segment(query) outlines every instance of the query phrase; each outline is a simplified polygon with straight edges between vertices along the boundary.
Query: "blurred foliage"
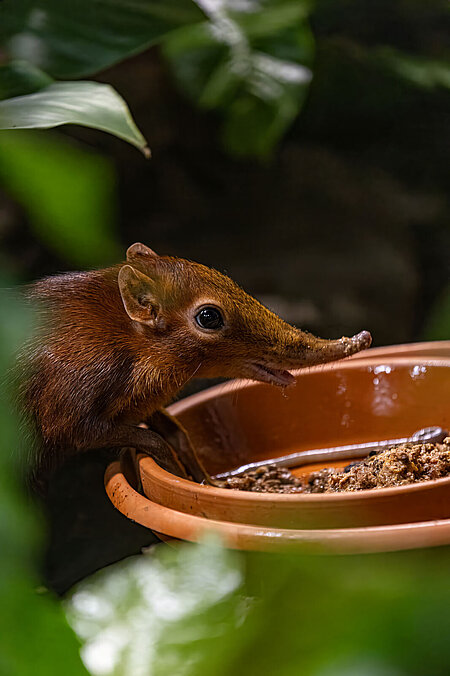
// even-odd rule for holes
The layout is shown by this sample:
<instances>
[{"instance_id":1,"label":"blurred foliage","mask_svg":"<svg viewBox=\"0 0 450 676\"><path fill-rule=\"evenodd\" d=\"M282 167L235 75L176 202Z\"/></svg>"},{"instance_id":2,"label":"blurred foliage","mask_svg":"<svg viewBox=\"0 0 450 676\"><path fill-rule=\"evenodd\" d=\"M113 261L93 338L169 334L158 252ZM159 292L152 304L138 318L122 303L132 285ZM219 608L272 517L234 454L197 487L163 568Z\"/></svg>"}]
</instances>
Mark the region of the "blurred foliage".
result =
<instances>
[{"instance_id":1,"label":"blurred foliage","mask_svg":"<svg viewBox=\"0 0 450 676\"><path fill-rule=\"evenodd\" d=\"M28 62L16 61L12 61L8 63L0 66L0 100L12 98L29 94L36 92L49 85L53 82L52 78L48 75Z\"/></svg>"},{"instance_id":2,"label":"blurred foliage","mask_svg":"<svg viewBox=\"0 0 450 676\"><path fill-rule=\"evenodd\" d=\"M94 576L78 587L66 605L69 621L83 640L82 658L92 674L167 674L179 676L204 673L214 674L228 673L229 657L237 627L241 625L246 613L247 602L238 593L242 586L241 559L235 553L213 546L209 547L186 545L174 551L163 545L157 547L149 554L112 566L102 575Z\"/></svg>"},{"instance_id":3,"label":"blurred foliage","mask_svg":"<svg viewBox=\"0 0 450 676\"><path fill-rule=\"evenodd\" d=\"M426 340L448 340L450 336L450 284L449 284L435 302L432 308L425 327L423 337Z\"/></svg>"},{"instance_id":4,"label":"blurred foliage","mask_svg":"<svg viewBox=\"0 0 450 676\"><path fill-rule=\"evenodd\" d=\"M309 25L309 16L314 8L318 25L328 15L328 40L333 41L333 9L323 0L314 4L307 0L155 0L79 0L75 3L64 0L5 0L0 7L0 45L6 54L7 66L18 59L23 70L29 61L29 68L40 69L41 77L76 78L94 74L156 43L160 44L182 91L201 108L218 111L223 119L223 140L228 151L235 155L268 156L301 109L307 93L314 59L314 41ZM437 44L421 46L421 50L410 53L387 44L370 44L371 23L362 32L358 22L359 13L367 10L361 3L347 2L340 10L349 19L348 36L341 47L363 53L365 60L377 62L401 80L422 88L448 87L450 82L448 56ZM71 122L102 128L143 148L144 141L131 119L128 110L118 94L109 91L109 98L114 96L117 113L113 124L106 124L105 111L97 110L93 116L89 95L75 88L71 92L69 83L52 84L41 97L11 103L7 108L13 114L17 107L40 105L39 127ZM14 81L14 68L8 72L10 88L16 96L30 92L32 77L25 80L19 68ZM60 97L60 86L77 105L77 115L64 116L65 106ZM406 4L412 16L429 23L429 13L412 0ZM392 21L406 20L397 6ZM432 4L437 11L442 5L435 0ZM373 26L378 22L376 11L373 16ZM37 78L35 92L43 82Z\"/></svg>"},{"instance_id":5,"label":"blurred foliage","mask_svg":"<svg viewBox=\"0 0 450 676\"><path fill-rule=\"evenodd\" d=\"M123 59L148 47L158 41L168 32L181 26L203 20L202 11L190 0L100 0L4 0L0 9L0 43L11 58L28 60L55 78L74 78L83 77L102 70Z\"/></svg>"},{"instance_id":6,"label":"blurred foliage","mask_svg":"<svg viewBox=\"0 0 450 676\"><path fill-rule=\"evenodd\" d=\"M13 133L2 132L0 136L0 176L7 191L24 207L32 226L39 238L71 264L82 266L90 266L110 264L121 258L123 254L116 242L113 232L115 175L111 165L107 159L93 152L89 152L58 136L25 131Z\"/></svg>"},{"instance_id":7,"label":"blurred foliage","mask_svg":"<svg viewBox=\"0 0 450 676\"><path fill-rule=\"evenodd\" d=\"M206 23L177 31L168 36L163 43L163 52L170 62L180 88L201 108L221 111L224 119L224 145L232 154L266 156L272 151L276 143L299 112L312 75L309 67L313 60L314 42L306 20L310 3L297 0L285 0L276 2L246 3L219 2L215 3L200 3L209 19Z\"/></svg>"},{"instance_id":8,"label":"blurred foliage","mask_svg":"<svg viewBox=\"0 0 450 676\"><path fill-rule=\"evenodd\" d=\"M4 676L77 676L86 673L79 659L77 641L67 624L59 602L47 594L38 593L39 578L33 567L41 544L41 523L36 511L36 507L22 492L19 481L23 468L18 446L18 420L12 413L9 388L5 386L13 355L31 328L30 318L14 295L3 288L0 294L0 308L3 319L0 326L0 374L2 385L0 392L0 510L1 514L0 525L1 554L0 560L0 672Z\"/></svg>"},{"instance_id":9,"label":"blurred foliage","mask_svg":"<svg viewBox=\"0 0 450 676\"><path fill-rule=\"evenodd\" d=\"M266 156L298 113L306 94L313 54L313 40L306 21L309 5L308 0L249 0L243 3L221 0L217 2L182 0L161 0L153 2L122 0L64 2L60 0L6 0L0 8L2 15L0 43L11 61L27 62L53 77L76 77L93 74L157 42L162 43L178 81L186 92L203 107L218 110L224 115L224 138L226 147L234 154ZM9 85L16 95L21 94L20 84L24 84L29 98L8 100L0 105L0 128L23 127L48 127L66 123L75 123L104 129L140 147L145 143L132 121L123 101L112 91L107 92L118 110L111 124L109 106L99 105L94 110L87 84L54 83L34 95L30 94L31 77L25 80L21 71L14 82L14 68L8 68ZM67 101L75 101L76 110L67 111Z\"/></svg>"},{"instance_id":10,"label":"blurred foliage","mask_svg":"<svg viewBox=\"0 0 450 676\"><path fill-rule=\"evenodd\" d=\"M411 54L403 53L401 51L386 47L376 50L376 58L382 62L401 78L421 88L428 89L432 89L436 87L450 88L450 62Z\"/></svg>"},{"instance_id":11,"label":"blurred foliage","mask_svg":"<svg viewBox=\"0 0 450 676\"><path fill-rule=\"evenodd\" d=\"M69 621L83 641L82 658L92 674L110 676L186 676L244 674L251 676L274 674L281 676L418 675L437 676L447 674L450 661L450 588L448 584L449 548L377 555L331 557L230 552L212 543L203 545L175 545L174 549L159 546L143 557L130 559L99 573L77 586L67 606Z\"/></svg>"}]
</instances>

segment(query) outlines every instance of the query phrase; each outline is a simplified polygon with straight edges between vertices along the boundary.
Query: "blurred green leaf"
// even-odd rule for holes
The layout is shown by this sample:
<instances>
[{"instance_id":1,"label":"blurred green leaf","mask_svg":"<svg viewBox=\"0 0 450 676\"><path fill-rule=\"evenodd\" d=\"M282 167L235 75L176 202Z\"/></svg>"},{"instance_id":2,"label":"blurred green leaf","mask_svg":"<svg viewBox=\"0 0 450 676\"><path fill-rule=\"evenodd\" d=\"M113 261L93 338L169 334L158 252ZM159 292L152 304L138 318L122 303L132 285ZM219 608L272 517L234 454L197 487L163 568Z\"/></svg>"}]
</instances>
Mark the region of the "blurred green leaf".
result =
<instances>
[{"instance_id":1,"label":"blurred green leaf","mask_svg":"<svg viewBox=\"0 0 450 676\"><path fill-rule=\"evenodd\" d=\"M0 176L6 191L22 205L29 217L32 226L42 240L65 259L75 265L88 266L108 264L121 258L121 252L112 232L113 212L114 173L110 164L105 158L84 150L56 135L43 135L37 132L0 132Z\"/></svg>"},{"instance_id":2,"label":"blurred green leaf","mask_svg":"<svg viewBox=\"0 0 450 676\"><path fill-rule=\"evenodd\" d=\"M226 148L235 155L249 155L268 156L277 142L298 114L307 93L314 51L314 42L305 18L310 4L293 0L266 0L261 3L246 3L241 6L230 2L210 4L200 3L208 17L208 22L202 25L190 26L170 34L163 42L163 52L170 62L176 79L180 87L192 100L205 109L219 109L224 119L223 137Z\"/></svg>"},{"instance_id":3,"label":"blurred green leaf","mask_svg":"<svg viewBox=\"0 0 450 676\"><path fill-rule=\"evenodd\" d=\"M376 58L387 66L401 78L421 88L430 89L437 87L450 88L450 61L439 60L414 54L410 54L388 47L382 47L375 50Z\"/></svg>"},{"instance_id":4,"label":"blurred green leaf","mask_svg":"<svg viewBox=\"0 0 450 676\"><path fill-rule=\"evenodd\" d=\"M83 641L82 656L91 673L106 676L174 676L227 676L231 674L293 676L447 676L450 657L448 638L450 626L449 548L384 554L334 557L231 552L216 545L196 545L178 544L174 550L158 545L150 555L131 559L100 572L78 586L67 607L69 621Z\"/></svg>"},{"instance_id":5,"label":"blurred green leaf","mask_svg":"<svg viewBox=\"0 0 450 676\"><path fill-rule=\"evenodd\" d=\"M203 19L203 14L191 0L4 0L0 4L0 45L9 58L29 61L56 78L67 78L82 77L99 71L137 52L144 50L171 30Z\"/></svg>"},{"instance_id":6,"label":"blurred green leaf","mask_svg":"<svg viewBox=\"0 0 450 676\"><path fill-rule=\"evenodd\" d=\"M149 152L144 138L137 128L123 99L107 84L80 81L82 82L61 82L53 83L32 94L0 101L0 129L14 129L49 128L66 124L78 124L103 130L127 141L140 149L148 156Z\"/></svg>"},{"instance_id":7,"label":"blurred green leaf","mask_svg":"<svg viewBox=\"0 0 450 676\"><path fill-rule=\"evenodd\" d=\"M52 78L29 63L20 61L16 61L0 66L0 100L33 93L52 83Z\"/></svg>"},{"instance_id":8,"label":"blurred green leaf","mask_svg":"<svg viewBox=\"0 0 450 676\"><path fill-rule=\"evenodd\" d=\"M444 290L432 306L424 332L423 338L426 340L450 340L450 283Z\"/></svg>"},{"instance_id":9,"label":"blurred green leaf","mask_svg":"<svg viewBox=\"0 0 450 676\"><path fill-rule=\"evenodd\" d=\"M0 309L3 320L0 324L0 375L2 382L0 393L0 537L1 545L0 570L0 675L10 676L81 676L87 673L82 664L78 652L78 641L68 626L60 603L49 594L36 592L39 580L35 571L37 548L42 539L42 525L36 513L36 504L24 495L19 484L23 460L21 451L25 451L19 441L19 421L13 413L10 392L5 384L15 351L31 330L31 322L28 314L13 294L2 289L0 293Z\"/></svg>"},{"instance_id":10,"label":"blurred green leaf","mask_svg":"<svg viewBox=\"0 0 450 676\"><path fill-rule=\"evenodd\" d=\"M250 39L254 40L258 38L268 37L279 34L282 30L289 29L307 19L313 4L310 0L302 0L295 2L292 0L264 0L263 2L253 3L246 6L243 4L240 12L237 4L228 3L232 15L243 31L247 34Z\"/></svg>"},{"instance_id":11,"label":"blurred green leaf","mask_svg":"<svg viewBox=\"0 0 450 676\"><path fill-rule=\"evenodd\" d=\"M67 606L69 621L84 642L82 650L83 661L92 674L134 675L139 674L181 676L189 674L213 674L219 676L228 662L227 652L231 646L223 637L235 632L245 618L247 610L237 593L242 583L241 560L237 554L214 545L203 547L188 545L178 550L158 546L152 553L117 564L86 581L77 587Z\"/></svg>"},{"instance_id":12,"label":"blurred green leaf","mask_svg":"<svg viewBox=\"0 0 450 676\"><path fill-rule=\"evenodd\" d=\"M79 0L76 4L57 0L14 0L6 0L0 8L4 21L0 33L0 43L10 59L28 60L54 77L73 77L95 72L138 51L157 41L162 43L179 85L199 107L220 111L224 119L223 137L226 148L234 154L267 157L301 109L310 82L314 43L307 21L310 5L309 0L250 0L241 4L226 0L211 3L203 0L156 0L150 3L143 0ZM87 120L84 110L82 118L62 119L58 124L74 122L109 130L142 148L144 141L134 126L131 134L118 129L117 120L112 129L101 122L108 118L104 111ZM14 118L23 101L6 107L9 117L8 127L19 124ZM50 87L68 87L67 83L58 83ZM32 98L31 105L41 99ZM77 98L84 99L81 91Z\"/></svg>"}]
</instances>

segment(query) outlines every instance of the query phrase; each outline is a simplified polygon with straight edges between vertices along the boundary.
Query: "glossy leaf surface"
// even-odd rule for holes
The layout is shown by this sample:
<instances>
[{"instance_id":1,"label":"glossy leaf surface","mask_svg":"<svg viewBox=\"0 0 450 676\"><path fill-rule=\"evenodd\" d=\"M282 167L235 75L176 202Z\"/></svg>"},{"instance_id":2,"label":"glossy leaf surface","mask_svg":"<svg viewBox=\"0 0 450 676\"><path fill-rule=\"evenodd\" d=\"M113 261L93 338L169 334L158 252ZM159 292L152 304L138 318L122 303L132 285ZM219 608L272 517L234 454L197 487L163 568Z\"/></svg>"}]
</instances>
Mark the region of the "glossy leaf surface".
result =
<instances>
[{"instance_id":1,"label":"glossy leaf surface","mask_svg":"<svg viewBox=\"0 0 450 676\"><path fill-rule=\"evenodd\" d=\"M52 83L35 93L4 100L0 102L0 129L12 129L49 128L66 124L79 124L107 131L133 144L147 154L149 152L144 138L137 128L123 99L108 85L100 83L79 81L81 82L62 82Z\"/></svg>"},{"instance_id":2,"label":"glossy leaf surface","mask_svg":"<svg viewBox=\"0 0 450 676\"><path fill-rule=\"evenodd\" d=\"M56 78L79 78L99 71L153 44L171 30L203 19L202 13L191 0L4 0L0 5L0 44L10 58L27 60Z\"/></svg>"}]
</instances>

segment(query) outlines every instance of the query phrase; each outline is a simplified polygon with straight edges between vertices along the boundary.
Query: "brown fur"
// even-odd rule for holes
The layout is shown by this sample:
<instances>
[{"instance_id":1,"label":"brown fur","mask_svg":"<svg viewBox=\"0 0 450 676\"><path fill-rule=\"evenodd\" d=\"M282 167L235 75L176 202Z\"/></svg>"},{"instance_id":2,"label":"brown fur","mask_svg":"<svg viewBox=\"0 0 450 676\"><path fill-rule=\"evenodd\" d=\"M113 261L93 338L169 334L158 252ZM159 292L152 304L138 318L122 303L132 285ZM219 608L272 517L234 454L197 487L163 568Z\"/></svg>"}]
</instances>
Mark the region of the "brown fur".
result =
<instances>
[{"instance_id":1,"label":"brown fur","mask_svg":"<svg viewBox=\"0 0 450 676\"><path fill-rule=\"evenodd\" d=\"M24 404L41 440L42 456L46 462L79 450L105 445L118 426L136 426L166 404L191 377L244 377L282 384L280 370L339 358L368 346L367 340L345 339L338 341L323 341L290 326L246 293L229 278L200 264L181 259L157 255L142 245L134 245L128 251L127 262L104 270L65 274L41 280L34 284L29 293L31 303L40 309L40 329L25 350L23 388ZM199 330L194 321L195 309L204 304L220 307L225 320L223 330L208 332ZM276 371L273 375L261 373L254 364L259 364Z\"/></svg>"}]
</instances>

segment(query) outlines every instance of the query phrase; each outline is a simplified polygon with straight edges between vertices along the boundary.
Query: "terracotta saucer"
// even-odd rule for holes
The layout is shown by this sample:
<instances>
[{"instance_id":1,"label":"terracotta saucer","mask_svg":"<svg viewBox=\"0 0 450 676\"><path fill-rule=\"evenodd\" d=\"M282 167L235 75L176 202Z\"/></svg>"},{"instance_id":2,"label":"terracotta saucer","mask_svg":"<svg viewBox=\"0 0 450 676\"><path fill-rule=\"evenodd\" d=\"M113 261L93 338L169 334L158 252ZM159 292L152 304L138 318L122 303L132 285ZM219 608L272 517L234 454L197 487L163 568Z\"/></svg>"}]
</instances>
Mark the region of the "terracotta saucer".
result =
<instances>
[{"instance_id":1,"label":"terracotta saucer","mask_svg":"<svg viewBox=\"0 0 450 676\"><path fill-rule=\"evenodd\" d=\"M381 527L314 530L278 529L208 519L176 511L153 502L133 490L126 480L118 461L110 464L105 476L105 484L107 493L115 507L130 519L152 530L179 539L193 541L201 541L209 532L219 536L228 547L245 550L270 551L300 551L329 554L348 554L395 551L409 549L431 547L450 544L450 519L439 520Z\"/></svg>"}]
</instances>

